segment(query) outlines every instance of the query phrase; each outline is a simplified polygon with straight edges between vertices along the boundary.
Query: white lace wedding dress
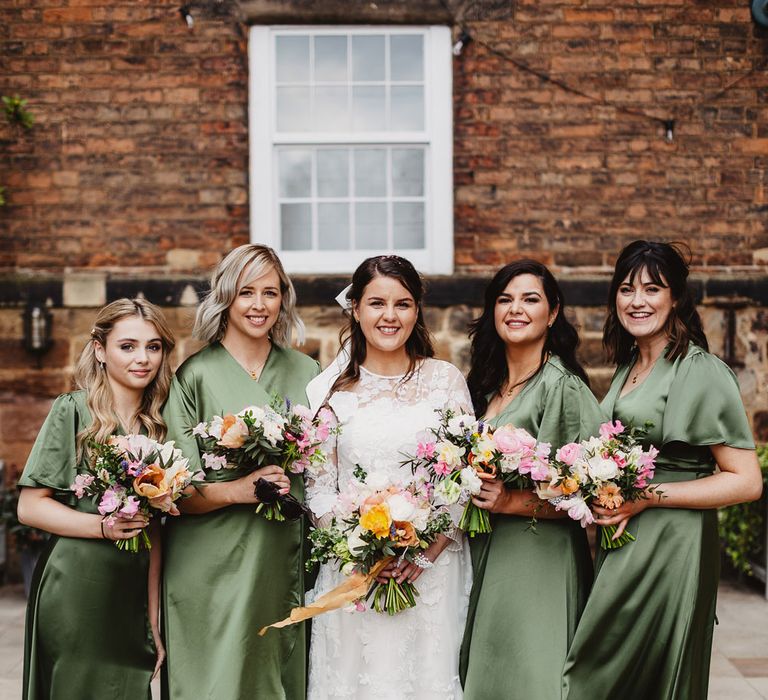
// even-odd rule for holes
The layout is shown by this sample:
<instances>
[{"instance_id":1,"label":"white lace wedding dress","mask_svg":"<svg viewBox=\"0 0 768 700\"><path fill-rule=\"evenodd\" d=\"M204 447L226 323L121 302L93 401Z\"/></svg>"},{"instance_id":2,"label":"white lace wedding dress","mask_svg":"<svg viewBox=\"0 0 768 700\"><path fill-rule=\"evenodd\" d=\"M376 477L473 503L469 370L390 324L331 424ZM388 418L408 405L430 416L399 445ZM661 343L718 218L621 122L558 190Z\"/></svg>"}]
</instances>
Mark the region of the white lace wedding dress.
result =
<instances>
[{"instance_id":1,"label":"white lace wedding dress","mask_svg":"<svg viewBox=\"0 0 768 700\"><path fill-rule=\"evenodd\" d=\"M359 700L457 700L463 697L458 674L458 656L464 629L471 582L471 565L467 543L458 530L452 543L440 554L433 568L425 570L415 583L419 593L416 607L391 616L368 609L362 612L339 610L317 616L312 622L308 700L339 698ZM452 364L428 358L405 383L401 377L382 377L361 369L361 378L352 391L335 392L329 401L341 426L334 456L323 473L307 484L307 501L318 519L328 512L340 486L352 480L355 465L404 480L412 475L409 467L400 466L404 453L414 454L418 433L438 423L436 408L452 408L465 412L472 406L464 378ZM330 590L344 579L333 562L322 566L310 600Z\"/></svg>"}]
</instances>

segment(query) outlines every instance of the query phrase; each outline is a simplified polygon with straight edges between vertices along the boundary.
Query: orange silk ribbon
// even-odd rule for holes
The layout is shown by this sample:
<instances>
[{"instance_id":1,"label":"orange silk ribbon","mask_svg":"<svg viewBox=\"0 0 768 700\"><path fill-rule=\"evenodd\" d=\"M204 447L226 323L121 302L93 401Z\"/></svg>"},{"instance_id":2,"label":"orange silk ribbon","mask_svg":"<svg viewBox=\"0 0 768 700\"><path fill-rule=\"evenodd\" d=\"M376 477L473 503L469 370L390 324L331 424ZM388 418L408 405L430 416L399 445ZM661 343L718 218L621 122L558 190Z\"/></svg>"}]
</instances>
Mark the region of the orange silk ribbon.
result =
<instances>
[{"instance_id":1,"label":"orange silk ribbon","mask_svg":"<svg viewBox=\"0 0 768 700\"><path fill-rule=\"evenodd\" d=\"M371 584L378 574L384 568L392 561L393 557L387 557L376 564L368 574L357 573L353 574L337 587L321 596L310 605L305 607L298 607L293 609L288 618L264 627L260 630L259 635L263 636L269 628L282 628L314 617L323 613L338 609L363 597L367 594Z\"/></svg>"}]
</instances>

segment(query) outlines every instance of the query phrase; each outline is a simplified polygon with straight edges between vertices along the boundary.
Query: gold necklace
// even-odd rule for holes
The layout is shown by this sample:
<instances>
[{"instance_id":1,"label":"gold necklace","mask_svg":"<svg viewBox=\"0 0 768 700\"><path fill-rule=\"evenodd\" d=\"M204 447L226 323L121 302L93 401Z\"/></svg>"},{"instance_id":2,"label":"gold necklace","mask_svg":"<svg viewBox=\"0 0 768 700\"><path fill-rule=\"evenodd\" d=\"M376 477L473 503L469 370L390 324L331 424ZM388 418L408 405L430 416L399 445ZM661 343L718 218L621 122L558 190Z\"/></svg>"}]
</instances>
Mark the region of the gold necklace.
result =
<instances>
[{"instance_id":1,"label":"gold necklace","mask_svg":"<svg viewBox=\"0 0 768 700\"><path fill-rule=\"evenodd\" d=\"M250 369L246 368L247 373L248 372L252 379L257 380L259 379L261 371L266 363L266 359L254 368Z\"/></svg>"}]
</instances>

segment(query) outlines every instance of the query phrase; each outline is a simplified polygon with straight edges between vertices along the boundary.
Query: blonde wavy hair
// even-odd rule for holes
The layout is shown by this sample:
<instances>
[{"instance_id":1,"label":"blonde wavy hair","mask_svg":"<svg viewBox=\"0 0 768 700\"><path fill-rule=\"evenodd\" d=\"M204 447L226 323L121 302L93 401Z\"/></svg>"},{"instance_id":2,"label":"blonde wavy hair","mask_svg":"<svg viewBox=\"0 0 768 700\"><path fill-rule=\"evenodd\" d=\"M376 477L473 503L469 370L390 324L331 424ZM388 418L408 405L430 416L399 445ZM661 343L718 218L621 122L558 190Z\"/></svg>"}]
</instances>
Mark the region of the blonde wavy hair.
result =
<instances>
[{"instance_id":1,"label":"blonde wavy hair","mask_svg":"<svg viewBox=\"0 0 768 700\"><path fill-rule=\"evenodd\" d=\"M270 331L270 339L278 345L285 347L290 346L294 333L298 344L304 344L304 325L296 311L296 294L292 283L274 250L268 246L253 244L246 244L234 249L217 265L212 274L209 293L198 308L192 336L209 344L219 340L223 337L227 326L227 312L241 289L273 268L278 273L282 298L280 311L276 322Z\"/></svg>"},{"instance_id":2,"label":"blonde wavy hair","mask_svg":"<svg viewBox=\"0 0 768 700\"><path fill-rule=\"evenodd\" d=\"M175 340L162 311L155 305L143 299L133 299L123 298L108 304L99 311L91 331L91 337L81 353L76 364L74 378L77 386L87 391L87 403L92 419L91 425L80 432L77 437L78 455L82 456L84 447L88 441L104 442L119 428L119 420L114 410L114 396L106 373L96 357L96 341L106 348L108 337L117 322L127 317L137 317L154 325L160 338L163 350L162 362L156 376L144 391L140 407L135 417L146 430L150 438L163 440L166 430L166 425L162 418L161 411L169 392L172 376L169 356L175 345Z\"/></svg>"}]
</instances>

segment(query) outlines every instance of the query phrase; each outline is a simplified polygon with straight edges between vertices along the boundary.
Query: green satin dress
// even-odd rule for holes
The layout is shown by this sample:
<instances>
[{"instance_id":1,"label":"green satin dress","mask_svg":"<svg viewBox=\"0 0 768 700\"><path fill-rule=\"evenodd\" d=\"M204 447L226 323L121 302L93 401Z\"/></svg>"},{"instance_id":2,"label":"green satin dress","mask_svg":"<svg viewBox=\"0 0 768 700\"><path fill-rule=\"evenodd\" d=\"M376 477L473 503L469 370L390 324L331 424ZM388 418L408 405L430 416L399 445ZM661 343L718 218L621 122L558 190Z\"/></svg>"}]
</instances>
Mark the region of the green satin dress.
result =
<instances>
[{"instance_id":1,"label":"green satin dress","mask_svg":"<svg viewBox=\"0 0 768 700\"><path fill-rule=\"evenodd\" d=\"M621 548L598 554L598 572L564 668L563 697L572 700L699 700L706 699L719 572L719 546L716 510L670 509L653 507L631 519L628 529L637 539ZM754 443L735 376L721 360L692 344L684 357L671 362L661 357L643 383L622 397L618 397L632 366L619 367L602 405L607 413L626 425L653 422L646 442L660 449L654 482L660 484L692 480L712 474L716 466L709 447L715 444L753 450Z\"/></svg>"},{"instance_id":2,"label":"green satin dress","mask_svg":"<svg viewBox=\"0 0 768 700\"><path fill-rule=\"evenodd\" d=\"M569 519L537 521L535 533L529 529L527 516L492 515L493 532L470 539L474 574L467 624L462 648L460 669L466 700L552 700L559 697L562 665L587 598L592 577L592 563L586 535L579 523ZM596 434L602 418L598 403L584 382L564 367L559 358L552 356L541 370L500 414L489 421L494 426L512 424L525 429L538 439L551 444L553 453L564 444Z\"/></svg>"},{"instance_id":3,"label":"green satin dress","mask_svg":"<svg viewBox=\"0 0 768 700\"><path fill-rule=\"evenodd\" d=\"M203 515L183 515L166 521L164 557L164 613L167 659L163 681L163 698L181 700L240 700L246 698L303 700L305 693L305 632L303 623L257 636L262 627L283 618L303 601L302 522L273 522L255 513L255 505L234 505ZM191 357L178 369L164 413L170 437L190 460L190 467L197 471L200 465L200 449L190 430L200 422L210 420L213 415L239 411L250 405L266 405L275 394L306 405L305 386L318 372L318 363L298 351L273 346L259 380L253 380L220 343L214 343ZM243 476L243 471L223 470L207 477L222 481ZM294 478L292 492L302 498L302 478Z\"/></svg>"},{"instance_id":4,"label":"green satin dress","mask_svg":"<svg viewBox=\"0 0 768 700\"><path fill-rule=\"evenodd\" d=\"M134 555L117 549L112 541L53 536L39 559L35 570L27 609L23 691L23 700L133 700L150 697L150 681L155 661L155 651L148 619L148 553L144 551ZM76 435L91 423L84 390L58 396L38 435L19 483L23 487L53 489L56 499L78 511L93 513L99 512L90 499L77 500L69 488L78 472L76 452Z\"/></svg>"}]
</instances>

